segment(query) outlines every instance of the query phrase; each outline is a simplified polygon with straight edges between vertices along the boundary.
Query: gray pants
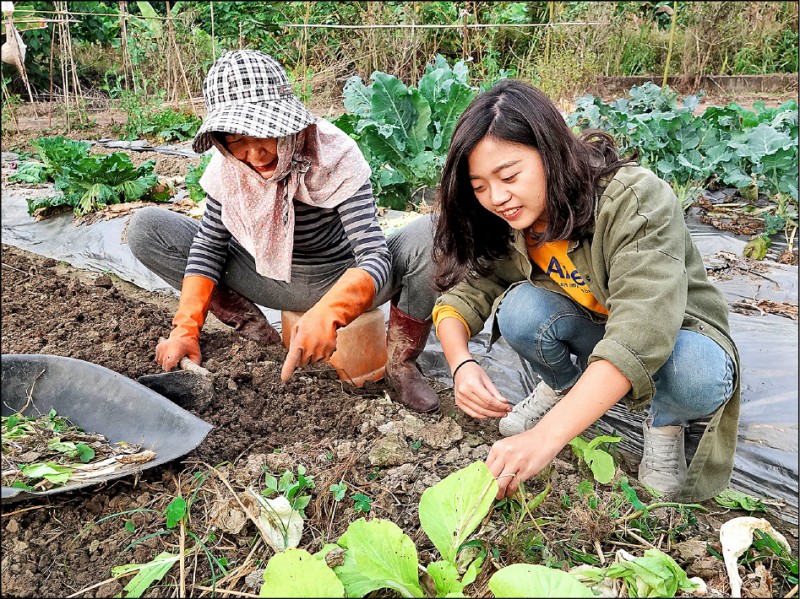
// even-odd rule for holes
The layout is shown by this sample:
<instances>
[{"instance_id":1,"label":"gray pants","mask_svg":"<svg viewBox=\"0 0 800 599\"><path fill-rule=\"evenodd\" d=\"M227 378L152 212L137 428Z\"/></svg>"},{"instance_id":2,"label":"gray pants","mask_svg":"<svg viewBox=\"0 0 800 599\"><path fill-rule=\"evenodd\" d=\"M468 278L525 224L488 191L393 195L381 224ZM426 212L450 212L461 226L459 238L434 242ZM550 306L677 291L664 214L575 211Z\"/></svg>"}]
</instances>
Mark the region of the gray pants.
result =
<instances>
[{"instance_id":1,"label":"gray pants","mask_svg":"<svg viewBox=\"0 0 800 599\"><path fill-rule=\"evenodd\" d=\"M227 259L219 281L257 304L276 310L305 311L311 308L340 277L345 270L356 265L354 259L316 265L293 265L290 283L266 278L257 273L254 258L235 239L231 239ZM431 216L421 216L389 237L387 241L393 264L391 278L376 295L373 307L379 306L394 298L399 309L417 319L429 320L437 294L433 287L432 240L434 234ZM131 251L143 264L174 288L180 290L192 242L199 228L198 220L158 207L146 207L135 212L128 226L127 237Z\"/></svg>"}]
</instances>

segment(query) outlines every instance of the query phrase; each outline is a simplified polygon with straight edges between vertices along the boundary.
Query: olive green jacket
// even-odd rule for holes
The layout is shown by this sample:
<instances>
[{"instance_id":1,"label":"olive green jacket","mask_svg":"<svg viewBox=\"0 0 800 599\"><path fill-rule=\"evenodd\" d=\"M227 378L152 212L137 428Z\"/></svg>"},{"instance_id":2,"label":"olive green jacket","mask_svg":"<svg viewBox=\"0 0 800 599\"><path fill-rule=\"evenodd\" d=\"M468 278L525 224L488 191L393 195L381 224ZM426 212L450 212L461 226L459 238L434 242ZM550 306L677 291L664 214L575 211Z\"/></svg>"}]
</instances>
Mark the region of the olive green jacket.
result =
<instances>
[{"instance_id":1,"label":"olive green jacket","mask_svg":"<svg viewBox=\"0 0 800 599\"><path fill-rule=\"evenodd\" d=\"M671 355L680 329L698 332L714 340L731 356L735 366L735 385L732 397L715 412L701 439L689 469L686 482L677 500L686 502L705 500L720 493L729 483L736 445L740 402L740 371L738 353L729 331L727 305L721 292L709 282L700 254L690 237L680 204L669 185L645 168L629 166L621 168L600 192L596 202L596 224L591 238L570 242L567 253L593 294L609 311L608 317L585 311L594 322L606 324L604 337L595 347L588 361L608 360L631 381L632 388L624 399L629 410L644 409L652 399L655 392L653 375ZM439 297L437 305L452 305L465 320L473 333L479 332L511 288L524 282L566 295L557 284L530 260L523 233L513 230L511 255L494 263L492 275L486 278L470 277ZM494 319L491 344L500 336Z\"/></svg>"}]
</instances>

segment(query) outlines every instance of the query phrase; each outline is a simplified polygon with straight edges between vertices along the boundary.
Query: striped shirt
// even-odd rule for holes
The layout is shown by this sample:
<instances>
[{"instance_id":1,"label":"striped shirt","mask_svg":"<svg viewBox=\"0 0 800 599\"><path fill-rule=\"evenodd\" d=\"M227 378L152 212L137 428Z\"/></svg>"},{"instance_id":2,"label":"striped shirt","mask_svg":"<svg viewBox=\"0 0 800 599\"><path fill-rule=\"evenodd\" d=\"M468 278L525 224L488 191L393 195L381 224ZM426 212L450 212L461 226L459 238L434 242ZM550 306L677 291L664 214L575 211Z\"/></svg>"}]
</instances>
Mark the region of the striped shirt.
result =
<instances>
[{"instance_id":1,"label":"striped shirt","mask_svg":"<svg viewBox=\"0 0 800 599\"><path fill-rule=\"evenodd\" d=\"M392 263L384 235L378 223L376 206L372 192L371 184L367 182L350 198L334 208L326 209L294 202L295 220L292 264L301 265L317 264L321 265L354 258L357 267L365 270L373 279L377 293L389 279ZM208 195L204 213L190 249L185 275L201 275L218 283L226 261L228 244L232 237L222 221L221 204Z\"/></svg>"}]
</instances>

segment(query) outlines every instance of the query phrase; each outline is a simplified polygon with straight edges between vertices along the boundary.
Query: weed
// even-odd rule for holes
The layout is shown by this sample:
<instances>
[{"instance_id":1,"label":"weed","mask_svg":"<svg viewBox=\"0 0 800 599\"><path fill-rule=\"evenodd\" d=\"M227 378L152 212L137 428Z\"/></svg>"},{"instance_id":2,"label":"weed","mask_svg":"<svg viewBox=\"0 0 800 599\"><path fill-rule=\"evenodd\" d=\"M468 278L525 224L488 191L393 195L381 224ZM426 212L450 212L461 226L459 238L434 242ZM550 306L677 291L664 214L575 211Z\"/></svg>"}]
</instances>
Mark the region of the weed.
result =
<instances>
[{"instance_id":1,"label":"weed","mask_svg":"<svg viewBox=\"0 0 800 599\"><path fill-rule=\"evenodd\" d=\"M342 481L338 483L332 484L329 490L333 495L334 501L338 502L342 500L345 496L348 489L347 484Z\"/></svg>"},{"instance_id":2,"label":"weed","mask_svg":"<svg viewBox=\"0 0 800 599\"><path fill-rule=\"evenodd\" d=\"M351 496L354 501L354 508L356 512L366 513L370 511L371 505L375 500L364 494L359 493Z\"/></svg>"},{"instance_id":3,"label":"weed","mask_svg":"<svg viewBox=\"0 0 800 599\"><path fill-rule=\"evenodd\" d=\"M3 132L7 131L8 125L13 121L17 127L16 117L17 109L21 102L21 97L17 94L10 93L9 89L11 82L11 78L3 77L2 80L2 100L3 104L1 113L2 117L2 130Z\"/></svg>"},{"instance_id":4,"label":"weed","mask_svg":"<svg viewBox=\"0 0 800 599\"><path fill-rule=\"evenodd\" d=\"M289 468L284 472L279 479L265 471L265 488L261 493L263 496L268 498L274 495L283 495L288 501L291 507L298 512L305 518L304 510L308 505L311 499L311 495L303 493L315 488L312 476L306 474L306 469L301 465L297 465L297 476Z\"/></svg>"}]
</instances>

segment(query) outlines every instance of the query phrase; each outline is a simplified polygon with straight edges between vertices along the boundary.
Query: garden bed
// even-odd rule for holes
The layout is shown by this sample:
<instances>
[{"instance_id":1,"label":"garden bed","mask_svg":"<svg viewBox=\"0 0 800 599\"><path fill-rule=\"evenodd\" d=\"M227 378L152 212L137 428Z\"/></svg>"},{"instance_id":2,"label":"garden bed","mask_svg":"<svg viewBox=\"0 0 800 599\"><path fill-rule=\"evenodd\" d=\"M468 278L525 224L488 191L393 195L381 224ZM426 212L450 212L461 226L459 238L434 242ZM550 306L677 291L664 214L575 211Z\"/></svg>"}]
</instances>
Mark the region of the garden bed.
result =
<instances>
[{"instance_id":1,"label":"garden bed","mask_svg":"<svg viewBox=\"0 0 800 599\"><path fill-rule=\"evenodd\" d=\"M259 572L273 552L262 543L253 524L236 513L233 491L265 488L266 472L278 477L301 466L314 480L301 547L313 552L338 539L367 503L370 516L391 519L415 541L423 564L434 560L434 549L420 529L416 508L422 491L459 468L486 457L489 445L498 437L495 421L474 422L454 406L451 390L435 382L442 404L441 415L413 415L387 399L388 387L379 382L357 390L339 382L329 368L306 368L284 385L279 379L285 349L259 347L213 322L203 336L204 363L214 374L214 399L188 410L215 426L203 443L183 460L82 492L65 493L42 500L3 506L2 585L6 596L65 596L112 597L121 591L129 576L114 580L111 567L150 561L162 551L178 552L190 544L190 533L203 541L205 550L187 554L182 570L176 566L146 592L146 596L169 597L182 585L189 596L211 595L209 587L258 594ZM729 592L722 562L707 551L705 543L718 550L717 533L722 522L745 513L706 501L705 510L661 508L639 518L616 485L586 484L591 478L566 448L551 467L527 486L530 498L550 487L545 500L535 509L536 523L509 503L496 507L477 534L498 550L468 593L486 597L488 576L501 566L525 561L563 567L612 559L614 552L622 547L638 556L653 545L673 556L693 576L701 576L717 594ZM80 271L9 246L2 246L2 352L64 355L93 362L132 378L160 371L153 358L156 340L169 329L175 299L145 292L103 275ZM791 586L774 559L757 560L754 553L743 569L745 596L784 596ZM167 527L167 508L178 495L189 501L188 516L180 527ZM634 481L635 461L619 456L631 485L644 502L654 501ZM797 530L766 514L787 537L797 554ZM328 488L343 481L349 488L340 502ZM764 563L770 575L755 574L756 562Z\"/></svg>"}]
</instances>

